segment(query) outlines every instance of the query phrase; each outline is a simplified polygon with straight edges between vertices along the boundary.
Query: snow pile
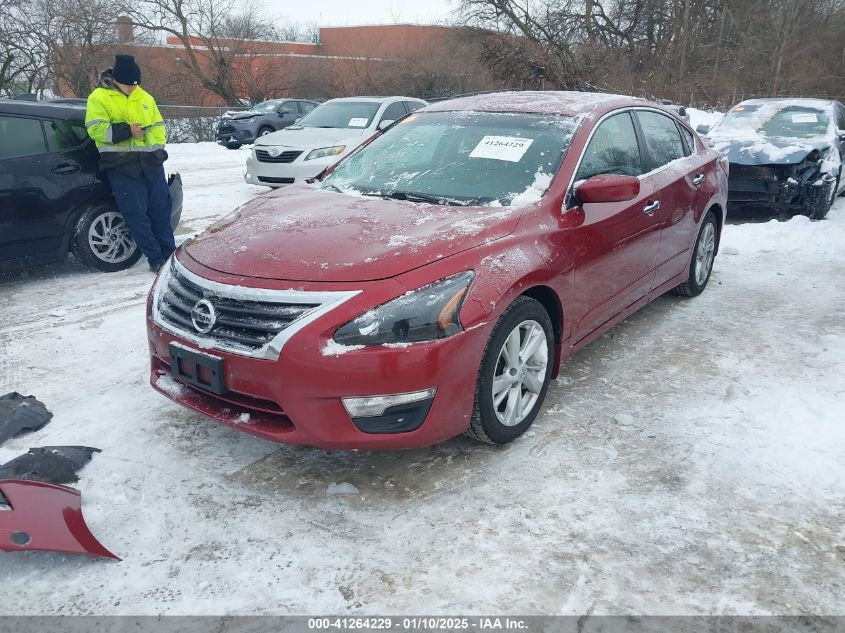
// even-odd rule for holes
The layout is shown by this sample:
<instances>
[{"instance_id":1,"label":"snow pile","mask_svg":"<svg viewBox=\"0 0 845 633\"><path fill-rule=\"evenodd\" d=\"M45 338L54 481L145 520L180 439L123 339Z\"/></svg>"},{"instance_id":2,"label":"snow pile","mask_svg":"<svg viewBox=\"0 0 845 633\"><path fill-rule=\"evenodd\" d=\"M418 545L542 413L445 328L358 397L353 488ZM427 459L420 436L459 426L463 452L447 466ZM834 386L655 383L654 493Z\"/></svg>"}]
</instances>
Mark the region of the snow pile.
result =
<instances>
[{"instance_id":1,"label":"snow pile","mask_svg":"<svg viewBox=\"0 0 845 633\"><path fill-rule=\"evenodd\" d=\"M539 201L544 193L550 186L553 176L552 174L547 174L538 170L535 174L532 184L524 191L514 196L510 202L510 206L517 207L525 206Z\"/></svg>"},{"instance_id":2,"label":"snow pile","mask_svg":"<svg viewBox=\"0 0 845 633\"><path fill-rule=\"evenodd\" d=\"M711 127L723 117L724 113L716 111L706 111L691 107L687 107L686 111L689 117L689 123L692 128L695 129L700 125L705 125Z\"/></svg>"}]
</instances>

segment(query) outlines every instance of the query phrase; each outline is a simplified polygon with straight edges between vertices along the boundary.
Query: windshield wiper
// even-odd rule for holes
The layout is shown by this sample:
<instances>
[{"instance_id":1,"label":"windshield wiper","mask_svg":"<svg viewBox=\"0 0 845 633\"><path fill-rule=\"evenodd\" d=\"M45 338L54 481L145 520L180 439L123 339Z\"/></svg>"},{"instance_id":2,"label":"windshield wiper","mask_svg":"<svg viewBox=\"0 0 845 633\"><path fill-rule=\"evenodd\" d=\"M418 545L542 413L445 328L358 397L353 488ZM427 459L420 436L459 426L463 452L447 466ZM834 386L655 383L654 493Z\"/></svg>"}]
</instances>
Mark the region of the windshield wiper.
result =
<instances>
[{"instance_id":1,"label":"windshield wiper","mask_svg":"<svg viewBox=\"0 0 845 633\"><path fill-rule=\"evenodd\" d=\"M468 202L458 200L441 196L399 191L393 191L388 193L374 192L367 192L362 195L381 197L387 199L392 199L416 202L422 202L440 205L463 206L468 206Z\"/></svg>"}]
</instances>

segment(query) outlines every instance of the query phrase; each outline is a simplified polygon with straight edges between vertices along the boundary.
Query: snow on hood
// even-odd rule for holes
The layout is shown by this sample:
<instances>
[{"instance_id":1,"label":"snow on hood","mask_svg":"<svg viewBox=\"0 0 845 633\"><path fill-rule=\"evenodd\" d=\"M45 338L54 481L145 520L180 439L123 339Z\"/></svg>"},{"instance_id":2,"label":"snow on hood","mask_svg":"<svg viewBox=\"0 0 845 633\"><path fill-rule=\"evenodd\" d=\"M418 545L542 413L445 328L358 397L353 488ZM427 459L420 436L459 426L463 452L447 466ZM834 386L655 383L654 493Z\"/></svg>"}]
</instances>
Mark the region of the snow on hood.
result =
<instances>
[{"instance_id":1,"label":"snow on hood","mask_svg":"<svg viewBox=\"0 0 845 633\"><path fill-rule=\"evenodd\" d=\"M745 165L759 165L796 164L802 162L810 152L816 149L820 151L827 149L830 145L824 137L816 137L807 139L789 138L772 138L755 134L751 134L740 138L716 135L710 137L714 148L728 158L729 163Z\"/></svg>"},{"instance_id":2,"label":"snow on hood","mask_svg":"<svg viewBox=\"0 0 845 633\"><path fill-rule=\"evenodd\" d=\"M370 197L358 197L324 191L308 185L295 185L255 199L222 219L184 247L186 253L202 265L221 272L243 276L294 281L351 282L389 278L508 235L515 229L520 213L517 207L464 207L432 205Z\"/></svg>"},{"instance_id":3,"label":"snow on hood","mask_svg":"<svg viewBox=\"0 0 845 633\"><path fill-rule=\"evenodd\" d=\"M346 144L348 150L350 145L354 147L363 142L373 132L367 128L361 129L339 128L301 128L297 127L293 129L288 128L260 137L255 146L276 146L314 148L328 147L334 145Z\"/></svg>"}]
</instances>

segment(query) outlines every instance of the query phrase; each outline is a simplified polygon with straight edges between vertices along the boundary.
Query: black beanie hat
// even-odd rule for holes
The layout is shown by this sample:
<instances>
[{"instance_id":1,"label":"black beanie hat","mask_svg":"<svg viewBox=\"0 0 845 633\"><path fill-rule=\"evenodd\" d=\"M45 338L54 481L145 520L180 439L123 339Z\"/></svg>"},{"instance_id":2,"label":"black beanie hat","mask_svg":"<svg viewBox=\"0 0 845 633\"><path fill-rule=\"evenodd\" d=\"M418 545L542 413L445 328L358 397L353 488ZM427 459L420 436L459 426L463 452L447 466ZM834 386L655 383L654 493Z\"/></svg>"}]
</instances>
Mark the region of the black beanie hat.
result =
<instances>
[{"instance_id":1,"label":"black beanie hat","mask_svg":"<svg viewBox=\"0 0 845 633\"><path fill-rule=\"evenodd\" d=\"M141 72L140 68L135 61L133 55L117 54L115 58L112 74L114 80L125 85L138 85L141 80Z\"/></svg>"}]
</instances>

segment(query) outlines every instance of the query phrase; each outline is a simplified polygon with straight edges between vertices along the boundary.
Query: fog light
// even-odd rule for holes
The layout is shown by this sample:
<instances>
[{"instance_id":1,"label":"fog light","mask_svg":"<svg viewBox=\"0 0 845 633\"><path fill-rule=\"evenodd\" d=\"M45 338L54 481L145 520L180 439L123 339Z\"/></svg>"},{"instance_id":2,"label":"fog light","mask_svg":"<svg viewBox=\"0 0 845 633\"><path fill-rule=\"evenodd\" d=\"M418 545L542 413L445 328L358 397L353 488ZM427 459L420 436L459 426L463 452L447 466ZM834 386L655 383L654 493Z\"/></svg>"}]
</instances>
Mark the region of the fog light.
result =
<instances>
[{"instance_id":1,"label":"fog light","mask_svg":"<svg viewBox=\"0 0 845 633\"><path fill-rule=\"evenodd\" d=\"M365 397L346 397L341 399L344 406L349 415L353 418L376 417L384 415L385 411L394 406L417 402L433 398L436 392L436 387L425 390L407 393Z\"/></svg>"}]
</instances>

